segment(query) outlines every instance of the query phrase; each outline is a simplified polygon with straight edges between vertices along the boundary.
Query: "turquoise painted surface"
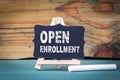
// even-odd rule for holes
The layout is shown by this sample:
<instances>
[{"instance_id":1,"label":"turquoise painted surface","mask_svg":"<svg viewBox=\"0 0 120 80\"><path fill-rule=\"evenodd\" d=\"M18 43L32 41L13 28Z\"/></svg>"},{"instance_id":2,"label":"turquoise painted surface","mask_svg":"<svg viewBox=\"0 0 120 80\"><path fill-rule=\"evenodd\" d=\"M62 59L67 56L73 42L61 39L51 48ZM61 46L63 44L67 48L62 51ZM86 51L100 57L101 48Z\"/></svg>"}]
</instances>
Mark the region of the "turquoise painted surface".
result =
<instances>
[{"instance_id":1,"label":"turquoise painted surface","mask_svg":"<svg viewBox=\"0 0 120 80\"><path fill-rule=\"evenodd\" d=\"M108 63L112 64L113 63L117 64L118 67L117 70L110 70L98 71L94 71L78 72L68 72L67 70L67 66L65 65L63 65L61 69L57 69L54 65L44 65L41 70L42 71L37 71L34 67L34 66L36 62L36 60L0 60L0 80L119 80L120 78L120 60L82 60L81 62L82 66L84 64L110 64Z\"/></svg>"}]
</instances>

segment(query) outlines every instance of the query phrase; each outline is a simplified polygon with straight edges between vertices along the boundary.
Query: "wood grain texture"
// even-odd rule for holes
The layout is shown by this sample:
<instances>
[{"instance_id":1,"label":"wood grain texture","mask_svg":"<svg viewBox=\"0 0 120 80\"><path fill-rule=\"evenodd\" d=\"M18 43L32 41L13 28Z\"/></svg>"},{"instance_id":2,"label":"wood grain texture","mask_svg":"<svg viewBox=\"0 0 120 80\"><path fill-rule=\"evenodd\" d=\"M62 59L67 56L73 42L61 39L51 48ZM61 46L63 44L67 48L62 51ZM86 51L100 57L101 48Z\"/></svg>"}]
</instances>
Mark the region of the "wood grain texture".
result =
<instances>
[{"instance_id":1,"label":"wood grain texture","mask_svg":"<svg viewBox=\"0 0 120 80\"><path fill-rule=\"evenodd\" d=\"M53 17L57 17L59 16L63 17L66 25L75 26L84 26L85 28L85 47L84 51L86 57L95 57L116 58L120 58L120 30L120 0L0 0L0 59L13 59L24 58L33 57L34 45L32 41L34 37L34 27L36 24L43 25L49 25ZM110 54L107 53L110 48L111 50ZM102 48L104 48L105 47L104 51ZM110 55L112 52L112 56Z\"/></svg>"}]
</instances>

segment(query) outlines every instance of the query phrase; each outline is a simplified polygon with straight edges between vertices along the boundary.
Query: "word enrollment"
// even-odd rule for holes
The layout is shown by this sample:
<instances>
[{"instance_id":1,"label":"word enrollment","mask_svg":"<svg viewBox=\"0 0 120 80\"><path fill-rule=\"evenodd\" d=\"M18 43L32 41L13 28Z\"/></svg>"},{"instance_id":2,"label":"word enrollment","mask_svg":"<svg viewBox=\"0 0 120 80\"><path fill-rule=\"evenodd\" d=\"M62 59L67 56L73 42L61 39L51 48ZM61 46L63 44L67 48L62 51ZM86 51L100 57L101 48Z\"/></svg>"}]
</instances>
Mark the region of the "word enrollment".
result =
<instances>
[{"instance_id":1,"label":"word enrollment","mask_svg":"<svg viewBox=\"0 0 120 80\"><path fill-rule=\"evenodd\" d=\"M41 45L40 46L40 52L43 53L79 53L80 49L80 46L70 46L69 44L70 42L70 32L68 31L43 31L45 30L41 31L40 36L40 41L43 45ZM64 44L68 44L68 45L64 45ZM46 45L43 44L48 44Z\"/></svg>"}]
</instances>

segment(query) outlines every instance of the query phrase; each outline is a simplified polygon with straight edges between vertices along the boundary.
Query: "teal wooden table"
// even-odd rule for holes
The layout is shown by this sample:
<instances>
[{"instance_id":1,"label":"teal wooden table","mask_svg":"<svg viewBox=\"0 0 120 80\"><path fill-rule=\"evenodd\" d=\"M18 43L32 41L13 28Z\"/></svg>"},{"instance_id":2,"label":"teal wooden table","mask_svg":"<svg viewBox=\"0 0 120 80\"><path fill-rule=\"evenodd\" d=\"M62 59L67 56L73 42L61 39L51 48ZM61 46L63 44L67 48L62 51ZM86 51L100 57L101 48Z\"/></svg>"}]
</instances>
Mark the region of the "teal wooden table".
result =
<instances>
[{"instance_id":1,"label":"teal wooden table","mask_svg":"<svg viewBox=\"0 0 120 80\"><path fill-rule=\"evenodd\" d=\"M66 65L63 65L61 69L57 69L55 66L51 65L44 65L40 71L37 71L34 67L34 66L36 62L36 60L0 60L0 80L120 80L120 60L81 60L81 63L82 65L87 64L107 64L111 63L110 64L114 63L117 64L117 69L115 70L109 70L97 71L93 71L77 72L68 72L67 67Z\"/></svg>"}]
</instances>

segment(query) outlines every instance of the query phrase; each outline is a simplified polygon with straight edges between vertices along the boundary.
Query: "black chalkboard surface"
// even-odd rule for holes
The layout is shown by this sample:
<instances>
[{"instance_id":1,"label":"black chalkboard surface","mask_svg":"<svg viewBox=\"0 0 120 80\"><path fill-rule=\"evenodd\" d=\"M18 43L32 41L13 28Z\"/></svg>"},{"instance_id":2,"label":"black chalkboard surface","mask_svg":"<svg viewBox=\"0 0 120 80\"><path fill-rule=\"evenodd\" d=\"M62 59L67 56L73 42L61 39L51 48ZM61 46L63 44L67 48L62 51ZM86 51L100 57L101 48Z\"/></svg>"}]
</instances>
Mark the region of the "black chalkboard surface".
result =
<instances>
[{"instance_id":1,"label":"black chalkboard surface","mask_svg":"<svg viewBox=\"0 0 120 80\"><path fill-rule=\"evenodd\" d=\"M33 41L34 43L34 57L39 58L54 58L59 59L70 58L74 58L79 59L84 58L84 42L85 44L84 37L84 27L80 26L64 26L60 24L58 24L54 26L50 26L36 25L34 28L35 32L35 36Z\"/></svg>"}]
</instances>

